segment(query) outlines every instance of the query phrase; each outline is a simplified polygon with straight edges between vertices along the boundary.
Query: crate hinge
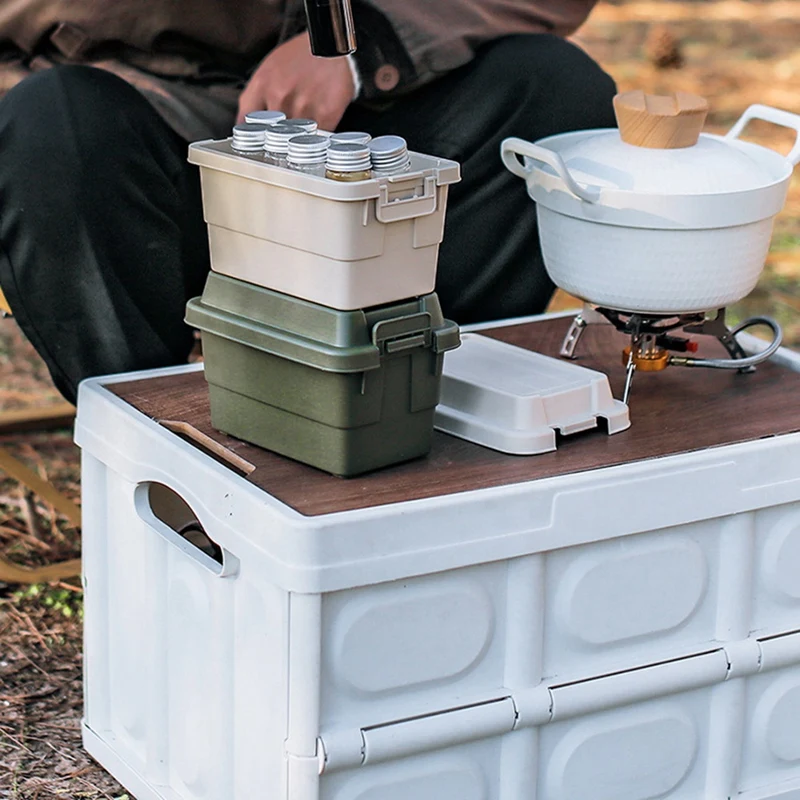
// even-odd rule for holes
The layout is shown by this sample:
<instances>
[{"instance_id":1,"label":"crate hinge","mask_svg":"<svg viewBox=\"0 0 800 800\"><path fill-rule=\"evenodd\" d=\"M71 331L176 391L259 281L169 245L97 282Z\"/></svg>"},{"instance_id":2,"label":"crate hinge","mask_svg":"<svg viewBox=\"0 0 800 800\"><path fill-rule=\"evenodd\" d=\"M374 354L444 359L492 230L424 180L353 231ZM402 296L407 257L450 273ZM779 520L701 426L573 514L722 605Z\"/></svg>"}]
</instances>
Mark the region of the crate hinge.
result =
<instances>
[{"instance_id":1,"label":"crate hinge","mask_svg":"<svg viewBox=\"0 0 800 800\"><path fill-rule=\"evenodd\" d=\"M515 693L514 698L518 711L517 728L533 727L667 695L725 682L729 671L729 660L722 648L706 653L610 674L547 687L539 686Z\"/></svg>"},{"instance_id":2,"label":"crate hinge","mask_svg":"<svg viewBox=\"0 0 800 800\"><path fill-rule=\"evenodd\" d=\"M731 642L711 651L605 675L554 685L543 684L479 703L361 728L342 728L325 731L318 741L321 771L325 773L393 759L511 732L516 729L533 727L723 683L727 680L751 676L757 673L800 664L800 630L777 636Z\"/></svg>"},{"instance_id":3,"label":"crate hinge","mask_svg":"<svg viewBox=\"0 0 800 800\"><path fill-rule=\"evenodd\" d=\"M762 638L758 640L761 653L760 668L762 672L800 665L800 631L793 631L784 634Z\"/></svg>"},{"instance_id":4,"label":"crate hinge","mask_svg":"<svg viewBox=\"0 0 800 800\"><path fill-rule=\"evenodd\" d=\"M393 759L511 732L516 724L516 706L509 696L477 704L446 710L430 714L357 729L336 729L323 732L319 742L324 761L321 770L325 773Z\"/></svg>"}]
</instances>

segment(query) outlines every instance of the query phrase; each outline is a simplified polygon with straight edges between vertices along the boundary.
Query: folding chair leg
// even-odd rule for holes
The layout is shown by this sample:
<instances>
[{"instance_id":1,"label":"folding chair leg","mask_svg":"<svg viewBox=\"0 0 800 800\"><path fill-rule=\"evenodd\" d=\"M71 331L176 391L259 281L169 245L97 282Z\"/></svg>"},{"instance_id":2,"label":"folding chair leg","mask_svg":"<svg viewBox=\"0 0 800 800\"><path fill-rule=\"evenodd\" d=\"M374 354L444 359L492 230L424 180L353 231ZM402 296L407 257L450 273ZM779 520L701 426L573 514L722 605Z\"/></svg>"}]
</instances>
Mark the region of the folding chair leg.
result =
<instances>
[{"instance_id":1,"label":"folding chair leg","mask_svg":"<svg viewBox=\"0 0 800 800\"><path fill-rule=\"evenodd\" d=\"M44 407L9 410L0 411L0 433L5 434L67 427L71 426L75 416L75 407L70 403L63 401Z\"/></svg>"},{"instance_id":2,"label":"folding chair leg","mask_svg":"<svg viewBox=\"0 0 800 800\"><path fill-rule=\"evenodd\" d=\"M36 493L72 522L78 528L81 523L81 510L78 506L5 450L0 447L0 468ZM30 584L57 581L78 576L81 570L81 562L79 558L38 568L28 568L17 565L0 556L0 582L11 583Z\"/></svg>"},{"instance_id":3,"label":"folding chair leg","mask_svg":"<svg viewBox=\"0 0 800 800\"><path fill-rule=\"evenodd\" d=\"M49 503L62 514L76 527L81 527L81 509L77 505L17 459L12 456L4 449L0 447L0 468L29 488Z\"/></svg>"},{"instance_id":4,"label":"folding chair leg","mask_svg":"<svg viewBox=\"0 0 800 800\"><path fill-rule=\"evenodd\" d=\"M81 559L75 559L45 566L38 568L28 568L17 565L0 556L0 582L12 584L29 584L53 582L75 577L80 575L81 569Z\"/></svg>"},{"instance_id":5,"label":"folding chair leg","mask_svg":"<svg viewBox=\"0 0 800 800\"><path fill-rule=\"evenodd\" d=\"M4 449L0 448L0 468L48 502L59 512L65 516L78 528L81 524L81 510L77 505ZM75 408L69 403L58 403L45 409L0 412L0 429L4 432L68 426L74 417ZM38 568L28 568L17 565L0 556L0 582L16 584L29 584L58 581L79 576L81 571L81 559L74 559ZM9 315L11 311L4 295L0 289L0 314Z\"/></svg>"}]
</instances>

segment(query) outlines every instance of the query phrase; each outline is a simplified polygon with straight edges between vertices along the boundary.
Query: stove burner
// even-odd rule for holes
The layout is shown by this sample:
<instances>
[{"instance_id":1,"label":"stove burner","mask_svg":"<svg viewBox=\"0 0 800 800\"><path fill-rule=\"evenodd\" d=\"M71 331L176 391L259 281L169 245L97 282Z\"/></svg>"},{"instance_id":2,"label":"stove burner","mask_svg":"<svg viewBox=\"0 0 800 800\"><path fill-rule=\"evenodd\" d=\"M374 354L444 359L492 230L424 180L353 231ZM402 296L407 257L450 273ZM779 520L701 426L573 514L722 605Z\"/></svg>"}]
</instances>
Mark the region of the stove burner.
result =
<instances>
[{"instance_id":1,"label":"stove burner","mask_svg":"<svg viewBox=\"0 0 800 800\"><path fill-rule=\"evenodd\" d=\"M730 330L725 321L726 308L717 309L711 317L706 312L666 315L624 312L585 304L584 308L574 319L562 345L560 353L562 357L573 359L583 332L588 324L610 323L618 330L630 336L631 344L623 350L623 363L626 368L626 379L623 402L628 402L633 376L636 370L650 372L660 371L670 366L699 367L722 369L734 369L742 373L754 372L756 365L771 357L779 349L782 339L782 332L777 322L767 317L752 317ZM707 359L675 354L696 353L699 347L692 339L674 334L678 329L688 334L710 335L718 339L729 354L729 358ZM774 339L765 349L750 356L736 339L738 333L760 324L771 329Z\"/></svg>"}]
</instances>

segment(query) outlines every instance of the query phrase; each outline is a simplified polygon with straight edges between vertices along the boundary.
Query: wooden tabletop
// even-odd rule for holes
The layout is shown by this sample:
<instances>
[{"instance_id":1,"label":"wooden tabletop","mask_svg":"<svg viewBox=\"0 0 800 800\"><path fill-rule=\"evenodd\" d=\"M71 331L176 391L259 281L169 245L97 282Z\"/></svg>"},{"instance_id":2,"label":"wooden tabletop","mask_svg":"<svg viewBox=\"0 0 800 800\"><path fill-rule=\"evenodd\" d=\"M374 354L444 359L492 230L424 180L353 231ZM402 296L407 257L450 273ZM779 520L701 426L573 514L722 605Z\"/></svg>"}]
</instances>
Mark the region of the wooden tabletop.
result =
<instances>
[{"instance_id":1,"label":"wooden tabletop","mask_svg":"<svg viewBox=\"0 0 800 800\"><path fill-rule=\"evenodd\" d=\"M207 388L202 371L108 385L111 391L153 419L186 422L252 467L246 479L302 514L311 516L414 500L572 473L800 431L800 374L773 363L765 363L749 376L730 371L672 367L660 373L639 373L635 377L631 402L631 429L609 437L602 429L559 439L557 451L537 456L510 456L436 432L429 457L345 480L222 434L211 427ZM578 364L607 372L615 398L621 396L624 379L621 350L628 340L607 325L588 326L578 348ZM485 335L549 355L556 356L571 319L557 318L481 331ZM722 346L707 337L697 337L701 345L700 356L725 356Z\"/></svg>"}]
</instances>

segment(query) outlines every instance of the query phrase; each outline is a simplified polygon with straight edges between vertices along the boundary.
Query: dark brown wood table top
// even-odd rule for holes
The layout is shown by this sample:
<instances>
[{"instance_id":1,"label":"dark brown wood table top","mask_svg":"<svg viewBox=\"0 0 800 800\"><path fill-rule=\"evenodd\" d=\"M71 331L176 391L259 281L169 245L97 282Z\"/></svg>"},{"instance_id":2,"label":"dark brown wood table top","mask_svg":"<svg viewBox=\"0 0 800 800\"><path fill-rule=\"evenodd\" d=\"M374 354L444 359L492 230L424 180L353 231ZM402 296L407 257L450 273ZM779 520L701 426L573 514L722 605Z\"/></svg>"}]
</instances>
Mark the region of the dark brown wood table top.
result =
<instances>
[{"instance_id":1,"label":"dark brown wood table top","mask_svg":"<svg viewBox=\"0 0 800 800\"><path fill-rule=\"evenodd\" d=\"M319 515L523 482L800 431L800 374L776 363L765 363L749 376L733 371L672 367L660 373L636 374L631 401L631 429L609 437L602 429L559 439L557 451L537 456L508 456L436 431L430 456L349 479L339 478L220 433L211 427L207 388L202 371L110 384L108 389L154 420L186 422L253 467L246 479L304 515ZM628 340L607 325L588 326L579 347L579 364L608 373L614 397L621 397L624 380L621 351ZM555 357L571 319L551 319L485 330L480 333ZM700 336L700 356L724 356L724 350L715 340Z\"/></svg>"}]
</instances>

